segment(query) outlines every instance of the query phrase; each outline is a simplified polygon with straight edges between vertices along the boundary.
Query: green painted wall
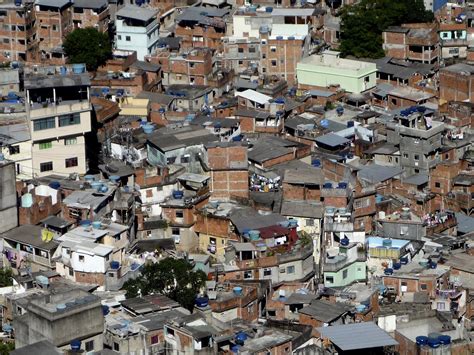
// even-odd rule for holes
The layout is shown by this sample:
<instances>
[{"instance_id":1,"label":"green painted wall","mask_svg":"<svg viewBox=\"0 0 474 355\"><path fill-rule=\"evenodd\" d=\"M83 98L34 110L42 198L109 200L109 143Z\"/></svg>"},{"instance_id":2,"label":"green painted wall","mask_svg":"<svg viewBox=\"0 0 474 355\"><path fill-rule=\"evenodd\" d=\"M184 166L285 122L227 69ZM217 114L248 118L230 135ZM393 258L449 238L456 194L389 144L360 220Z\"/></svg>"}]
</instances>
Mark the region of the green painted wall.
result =
<instances>
[{"instance_id":1,"label":"green painted wall","mask_svg":"<svg viewBox=\"0 0 474 355\"><path fill-rule=\"evenodd\" d=\"M353 93L359 93L374 87L376 86L376 64L369 65L369 68L365 68L357 70L353 69L347 69L343 67L330 67L313 63L301 62L297 64L297 76L299 84L315 86L326 87L332 84L338 84L347 91ZM369 77L368 82L364 82L366 77Z\"/></svg>"},{"instance_id":2,"label":"green painted wall","mask_svg":"<svg viewBox=\"0 0 474 355\"><path fill-rule=\"evenodd\" d=\"M342 269L337 272L324 272L324 285L328 287L340 287L349 285L356 281L365 280L367 276L366 271L366 266L365 262L359 262L359 261L351 264ZM331 283L327 281L327 277L333 277L334 281ZM347 270L347 274L344 279L344 270Z\"/></svg>"}]
</instances>

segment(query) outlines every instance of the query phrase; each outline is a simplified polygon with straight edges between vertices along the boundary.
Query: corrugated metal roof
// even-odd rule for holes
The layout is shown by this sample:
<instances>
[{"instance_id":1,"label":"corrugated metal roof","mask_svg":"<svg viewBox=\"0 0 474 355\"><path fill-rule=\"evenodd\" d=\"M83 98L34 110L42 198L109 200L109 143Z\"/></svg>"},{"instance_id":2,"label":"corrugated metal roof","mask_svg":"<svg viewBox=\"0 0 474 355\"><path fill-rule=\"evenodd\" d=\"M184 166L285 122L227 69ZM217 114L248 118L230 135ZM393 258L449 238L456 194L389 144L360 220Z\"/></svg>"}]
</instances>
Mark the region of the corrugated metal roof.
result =
<instances>
[{"instance_id":1,"label":"corrugated metal roof","mask_svg":"<svg viewBox=\"0 0 474 355\"><path fill-rule=\"evenodd\" d=\"M372 322L365 322L361 323L357 323L344 325L337 325L317 328L323 338L327 338L340 349L344 351L363 349L369 349L379 347L398 345L398 342L387 333Z\"/></svg>"}]
</instances>

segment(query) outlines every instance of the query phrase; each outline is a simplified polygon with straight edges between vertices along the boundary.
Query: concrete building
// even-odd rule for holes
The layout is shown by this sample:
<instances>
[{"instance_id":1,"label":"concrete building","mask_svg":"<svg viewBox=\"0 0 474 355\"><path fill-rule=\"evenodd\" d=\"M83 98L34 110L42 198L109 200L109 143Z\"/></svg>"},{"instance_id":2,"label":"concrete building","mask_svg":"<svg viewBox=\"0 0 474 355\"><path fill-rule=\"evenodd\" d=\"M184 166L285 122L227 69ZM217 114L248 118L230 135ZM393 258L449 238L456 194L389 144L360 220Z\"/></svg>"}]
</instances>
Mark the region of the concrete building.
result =
<instances>
[{"instance_id":1,"label":"concrete building","mask_svg":"<svg viewBox=\"0 0 474 355\"><path fill-rule=\"evenodd\" d=\"M56 67L36 67L25 74L26 106L30 125L31 137L33 144L32 151L33 171L36 176L43 176L53 172L63 175L68 175L72 173L85 173L87 169L86 158L86 147L85 136L91 129L91 106L89 98L90 81L84 65L75 65L74 73L71 67L66 68L66 73L58 73Z\"/></svg>"},{"instance_id":2,"label":"concrete building","mask_svg":"<svg viewBox=\"0 0 474 355\"><path fill-rule=\"evenodd\" d=\"M0 42L0 57L8 61L33 61L38 59L39 47L39 37L36 32L36 15L34 2L29 2L23 1L17 6L18 1L12 0L8 0L0 2L0 21L2 21L2 28L0 31L0 36L2 39Z\"/></svg>"},{"instance_id":3,"label":"concrete building","mask_svg":"<svg viewBox=\"0 0 474 355\"><path fill-rule=\"evenodd\" d=\"M93 27L102 32L108 31L110 22L109 4L107 0L90 1L86 0L75 0L73 3L73 24L74 28L80 28Z\"/></svg>"},{"instance_id":4,"label":"concrete building","mask_svg":"<svg viewBox=\"0 0 474 355\"><path fill-rule=\"evenodd\" d=\"M159 38L159 22L157 18L158 11L154 9L127 5L118 11L116 14L115 27L116 25L115 48L123 50L133 50L137 52L137 60L143 60L148 55L153 54L156 49Z\"/></svg>"},{"instance_id":5,"label":"concrete building","mask_svg":"<svg viewBox=\"0 0 474 355\"><path fill-rule=\"evenodd\" d=\"M434 121L429 115L425 115L421 112L409 112L403 111L391 121L387 123L387 142L399 146L400 154L400 166L404 168L408 176L420 173L425 174L429 174L430 170L438 164L440 160L438 152L442 145L442 134L444 130L444 123L438 121Z\"/></svg>"},{"instance_id":6,"label":"concrete building","mask_svg":"<svg viewBox=\"0 0 474 355\"><path fill-rule=\"evenodd\" d=\"M300 61L296 67L299 86L310 87L320 87L325 88L332 85L338 85L343 89L352 93L361 93L375 87L376 83L376 64L356 60L352 60L340 58L337 52L326 53L319 55L312 55Z\"/></svg>"},{"instance_id":7,"label":"concrete building","mask_svg":"<svg viewBox=\"0 0 474 355\"><path fill-rule=\"evenodd\" d=\"M441 56L443 59L454 58L466 58L469 44L467 31L468 29L467 20L460 23L454 22L442 23L439 26L439 40L441 48Z\"/></svg>"},{"instance_id":8,"label":"concrete building","mask_svg":"<svg viewBox=\"0 0 474 355\"><path fill-rule=\"evenodd\" d=\"M459 63L440 69L439 74L439 98L441 104L451 101L472 101L474 98L474 66L462 63Z\"/></svg>"},{"instance_id":9,"label":"concrete building","mask_svg":"<svg viewBox=\"0 0 474 355\"><path fill-rule=\"evenodd\" d=\"M440 53L438 40L437 29L436 25L421 23L419 24L408 24L400 26L393 26L384 31L382 35L384 40L383 47L387 56L402 60L406 60L425 63L433 63L437 62Z\"/></svg>"},{"instance_id":10,"label":"concrete building","mask_svg":"<svg viewBox=\"0 0 474 355\"><path fill-rule=\"evenodd\" d=\"M18 349L42 340L47 340L63 350L71 349L71 342L79 340L80 348L86 352L95 352L103 349L104 318L102 312L100 298L78 289L74 289L56 294L51 293L38 297L31 297L26 306L26 313L13 320L16 335L15 340L15 347Z\"/></svg>"},{"instance_id":11,"label":"concrete building","mask_svg":"<svg viewBox=\"0 0 474 355\"><path fill-rule=\"evenodd\" d=\"M0 184L2 188L0 190L0 233L5 232L17 226L18 225L17 208L17 200L15 180L15 163L6 160L0 156Z\"/></svg>"}]
</instances>

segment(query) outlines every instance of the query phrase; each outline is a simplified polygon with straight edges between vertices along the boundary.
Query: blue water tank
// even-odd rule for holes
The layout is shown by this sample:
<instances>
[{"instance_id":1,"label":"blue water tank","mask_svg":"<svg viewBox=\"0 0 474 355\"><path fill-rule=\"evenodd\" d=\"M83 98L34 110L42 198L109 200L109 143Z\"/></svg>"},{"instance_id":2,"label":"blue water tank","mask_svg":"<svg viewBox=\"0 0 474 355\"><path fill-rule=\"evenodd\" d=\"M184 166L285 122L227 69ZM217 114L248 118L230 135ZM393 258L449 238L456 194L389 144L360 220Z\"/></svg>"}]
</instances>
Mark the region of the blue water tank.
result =
<instances>
[{"instance_id":1,"label":"blue water tank","mask_svg":"<svg viewBox=\"0 0 474 355\"><path fill-rule=\"evenodd\" d=\"M276 36L276 40L283 40L283 36Z\"/></svg>"},{"instance_id":2,"label":"blue water tank","mask_svg":"<svg viewBox=\"0 0 474 355\"><path fill-rule=\"evenodd\" d=\"M438 348L441 344L438 338L429 338L427 344L430 348Z\"/></svg>"},{"instance_id":3,"label":"blue water tank","mask_svg":"<svg viewBox=\"0 0 474 355\"><path fill-rule=\"evenodd\" d=\"M147 124L143 126L142 127L142 128L146 135L147 134L151 134L154 130L155 126L151 124Z\"/></svg>"},{"instance_id":4,"label":"blue water tank","mask_svg":"<svg viewBox=\"0 0 474 355\"><path fill-rule=\"evenodd\" d=\"M249 237L251 241L255 241L260 239L260 231L258 230L250 230L249 233Z\"/></svg>"},{"instance_id":5,"label":"blue water tank","mask_svg":"<svg viewBox=\"0 0 474 355\"><path fill-rule=\"evenodd\" d=\"M197 297L195 301L196 306L199 307L207 307L208 305L209 300L208 297Z\"/></svg>"},{"instance_id":6,"label":"blue water tank","mask_svg":"<svg viewBox=\"0 0 474 355\"><path fill-rule=\"evenodd\" d=\"M348 184L345 182L339 182L338 185L338 187L336 188L341 189L346 189Z\"/></svg>"},{"instance_id":7,"label":"blue water tank","mask_svg":"<svg viewBox=\"0 0 474 355\"><path fill-rule=\"evenodd\" d=\"M79 351L81 348L81 341L79 340L72 340L70 344L71 350L75 351Z\"/></svg>"},{"instance_id":8,"label":"blue water tank","mask_svg":"<svg viewBox=\"0 0 474 355\"><path fill-rule=\"evenodd\" d=\"M323 188L326 189L332 189L332 183L328 182L327 182L323 184Z\"/></svg>"},{"instance_id":9,"label":"blue water tank","mask_svg":"<svg viewBox=\"0 0 474 355\"><path fill-rule=\"evenodd\" d=\"M405 265L409 264L408 263L408 259L407 257L404 257L400 258L400 264Z\"/></svg>"},{"instance_id":10,"label":"blue water tank","mask_svg":"<svg viewBox=\"0 0 474 355\"><path fill-rule=\"evenodd\" d=\"M32 194L28 193L27 193L21 196L21 207L25 208L29 208L31 207L33 203L33 199Z\"/></svg>"},{"instance_id":11,"label":"blue water tank","mask_svg":"<svg viewBox=\"0 0 474 355\"><path fill-rule=\"evenodd\" d=\"M85 64L72 64L72 69L74 74L78 74L85 73L86 69Z\"/></svg>"},{"instance_id":12,"label":"blue water tank","mask_svg":"<svg viewBox=\"0 0 474 355\"><path fill-rule=\"evenodd\" d=\"M290 221L281 221L283 222L279 222L279 225L285 228L288 228L290 225Z\"/></svg>"},{"instance_id":13,"label":"blue water tank","mask_svg":"<svg viewBox=\"0 0 474 355\"><path fill-rule=\"evenodd\" d=\"M241 346L242 345L237 345L239 344L235 345L231 347L231 351L236 354L239 353Z\"/></svg>"},{"instance_id":14,"label":"blue water tank","mask_svg":"<svg viewBox=\"0 0 474 355\"><path fill-rule=\"evenodd\" d=\"M391 268L387 268L384 270L384 274L387 275L392 275L393 273L393 269Z\"/></svg>"},{"instance_id":15,"label":"blue water tank","mask_svg":"<svg viewBox=\"0 0 474 355\"><path fill-rule=\"evenodd\" d=\"M106 193L108 190L108 186L104 184L100 187L100 192L102 193Z\"/></svg>"},{"instance_id":16,"label":"blue water tank","mask_svg":"<svg viewBox=\"0 0 474 355\"><path fill-rule=\"evenodd\" d=\"M312 158L311 165L314 167L321 167L321 163L320 159L316 158L314 158L313 160Z\"/></svg>"},{"instance_id":17,"label":"blue water tank","mask_svg":"<svg viewBox=\"0 0 474 355\"><path fill-rule=\"evenodd\" d=\"M346 235L345 237L340 240L340 244L343 246L348 246L350 242L349 237L348 239Z\"/></svg>"},{"instance_id":18,"label":"blue water tank","mask_svg":"<svg viewBox=\"0 0 474 355\"><path fill-rule=\"evenodd\" d=\"M401 267L401 263L397 262L393 263L393 269L395 270L399 270Z\"/></svg>"},{"instance_id":19,"label":"blue water tank","mask_svg":"<svg viewBox=\"0 0 474 355\"><path fill-rule=\"evenodd\" d=\"M97 181L93 181L90 183L91 187L92 188L98 191L99 191L100 187L102 186L102 182Z\"/></svg>"},{"instance_id":20,"label":"blue water tank","mask_svg":"<svg viewBox=\"0 0 474 355\"><path fill-rule=\"evenodd\" d=\"M236 135L238 136L234 136L232 139L232 141L237 142L242 141L242 135Z\"/></svg>"},{"instance_id":21,"label":"blue water tank","mask_svg":"<svg viewBox=\"0 0 474 355\"><path fill-rule=\"evenodd\" d=\"M235 336L236 343L240 345L244 345L245 341L248 339L248 335L244 332L243 331L239 331Z\"/></svg>"},{"instance_id":22,"label":"blue water tank","mask_svg":"<svg viewBox=\"0 0 474 355\"><path fill-rule=\"evenodd\" d=\"M367 307L364 305L357 305L356 307L356 311L359 313L361 313L365 311Z\"/></svg>"},{"instance_id":23,"label":"blue water tank","mask_svg":"<svg viewBox=\"0 0 474 355\"><path fill-rule=\"evenodd\" d=\"M243 291L242 287L237 286L233 288L233 290L234 294L240 296L242 295L242 291Z\"/></svg>"},{"instance_id":24,"label":"blue water tank","mask_svg":"<svg viewBox=\"0 0 474 355\"><path fill-rule=\"evenodd\" d=\"M159 109L159 113L163 114L164 112L165 114L166 110L164 107L160 107Z\"/></svg>"},{"instance_id":25,"label":"blue water tank","mask_svg":"<svg viewBox=\"0 0 474 355\"><path fill-rule=\"evenodd\" d=\"M418 346L427 345L428 343L429 338L426 336L417 336L416 339L416 343Z\"/></svg>"},{"instance_id":26,"label":"blue water tank","mask_svg":"<svg viewBox=\"0 0 474 355\"><path fill-rule=\"evenodd\" d=\"M438 341L443 345L449 345L451 342L451 337L447 335L441 335L438 337Z\"/></svg>"},{"instance_id":27,"label":"blue water tank","mask_svg":"<svg viewBox=\"0 0 474 355\"><path fill-rule=\"evenodd\" d=\"M273 7L266 7L265 11L268 13L274 12L273 11Z\"/></svg>"},{"instance_id":28,"label":"blue water tank","mask_svg":"<svg viewBox=\"0 0 474 355\"><path fill-rule=\"evenodd\" d=\"M289 222L289 227L292 228L297 227L298 225L298 224L297 220L293 219L291 219L287 222Z\"/></svg>"},{"instance_id":29,"label":"blue water tank","mask_svg":"<svg viewBox=\"0 0 474 355\"><path fill-rule=\"evenodd\" d=\"M86 175L85 174L84 179L87 182L91 182L95 180L95 176L93 175Z\"/></svg>"},{"instance_id":30,"label":"blue water tank","mask_svg":"<svg viewBox=\"0 0 474 355\"><path fill-rule=\"evenodd\" d=\"M120 262L116 261L111 261L110 264L111 269L116 270L118 270L120 267Z\"/></svg>"},{"instance_id":31,"label":"blue water tank","mask_svg":"<svg viewBox=\"0 0 474 355\"><path fill-rule=\"evenodd\" d=\"M436 269L437 267L437 263L435 262L431 262L429 266L431 269Z\"/></svg>"},{"instance_id":32,"label":"blue water tank","mask_svg":"<svg viewBox=\"0 0 474 355\"><path fill-rule=\"evenodd\" d=\"M354 121L350 120L351 121L347 121L347 128L355 127L354 126Z\"/></svg>"},{"instance_id":33,"label":"blue water tank","mask_svg":"<svg viewBox=\"0 0 474 355\"><path fill-rule=\"evenodd\" d=\"M109 314L110 311L108 306L106 305L102 305L102 312L105 317L108 313Z\"/></svg>"},{"instance_id":34,"label":"blue water tank","mask_svg":"<svg viewBox=\"0 0 474 355\"><path fill-rule=\"evenodd\" d=\"M280 97L277 98L273 101L278 104L284 104L285 102L284 98Z\"/></svg>"},{"instance_id":35,"label":"blue water tank","mask_svg":"<svg viewBox=\"0 0 474 355\"><path fill-rule=\"evenodd\" d=\"M338 115L342 115L344 113L344 109L343 106L339 106L336 108L336 112Z\"/></svg>"},{"instance_id":36,"label":"blue water tank","mask_svg":"<svg viewBox=\"0 0 474 355\"><path fill-rule=\"evenodd\" d=\"M111 175L110 177L109 175L109 180L115 183L116 183L120 180L120 176L116 175Z\"/></svg>"},{"instance_id":37,"label":"blue water tank","mask_svg":"<svg viewBox=\"0 0 474 355\"><path fill-rule=\"evenodd\" d=\"M172 193L173 198L176 199L182 199L184 195L184 192L179 190L174 190Z\"/></svg>"},{"instance_id":38,"label":"blue water tank","mask_svg":"<svg viewBox=\"0 0 474 355\"><path fill-rule=\"evenodd\" d=\"M381 203L383 200L383 195L377 194L375 197L376 203Z\"/></svg>"},{"instance_id":39,"label":"blue water tank","mask_svg":"<svg viewBox=\"0 0 474 355\"><path fill-rule=\"evenodd\" d=\"M93 223L89 220L81 220L79 224L79 225L83 227L87 227L91 225Z\"/></svg>"},{"instance_id":40,"label":"blue water tank","mask_svg":"<svg viewBox=\"0 0 474 355\"><path fill-rule=\"evenodd\" d=\"M51 181L48 186L53 189L57 190L59 189L61 185L60 182L56 181Z\"/></svg>"},{"instance_id":41,"label":"blue water tank","mask_svg":"<svg viewBox=\"0 0 474 355\"><path fill-rule=\"evenodd\" d=\"M100 229L102 224L100 221L95 221L93 222L92 223L92 227L95 229Z\"/></svg>"},{"instance_id":42,"label":"blue water tank","mask_svg":"<svg viewBox=\"0 0 474 355\"><path fill-rule=\"evenodd\" d=\"M22 0L15 0L15 6L21 6L22 4Z\"/></svg>"}]
</instances>

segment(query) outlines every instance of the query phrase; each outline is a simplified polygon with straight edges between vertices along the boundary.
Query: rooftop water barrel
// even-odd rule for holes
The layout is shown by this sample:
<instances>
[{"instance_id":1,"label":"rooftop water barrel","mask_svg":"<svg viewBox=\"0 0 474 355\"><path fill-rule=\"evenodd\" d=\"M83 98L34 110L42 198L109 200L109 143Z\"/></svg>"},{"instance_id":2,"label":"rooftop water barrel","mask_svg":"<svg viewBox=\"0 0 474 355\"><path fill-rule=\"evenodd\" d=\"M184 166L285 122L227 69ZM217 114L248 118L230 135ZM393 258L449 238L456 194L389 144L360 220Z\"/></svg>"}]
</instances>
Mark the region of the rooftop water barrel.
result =
<instances>
[{"instance_id":1,"label":"rooftop water barrel","mask_svg":"<svg viewBox=\"0 0 474 355\"><path fill-rule=\"evenodd\" d=\"M59 189L61 185L60 182L56 181L51 181L48 186L53 189L57 190Z\"/></svg>"},{"instance_id":2,"label":"rooftop water barrel","mask_svg":"<svg viewBox=\"0 0 474 355\"><path fill-rule=\"evenodd\" d=\"M43 285L48 285L49 283L49 281L47 277L43 275L38 275L37 277L36 275L36 279L35 277L37 283L39 283Z\"/></svg>"},{"instance_id":3,"label":"rooftop water barrel","mask_svg":"<svg viewBox=\"0 0 474 355\"><path fill-rule=\"evenodd\" d=\"M239 344L235 345L231 347L231 351L236 354L239 353L241 346L242 345L237 345Z\"/></svg>"},{"instance_id":4,"label":"rooftop water barrel","mask_svg":"<svg viewBox=\"0 0 474 355\"><path fill-rule=\"evenodd\" d=\"M439 342L443 345L447 345L451 344L451 337L447 335L440 335L438 338Z\"/></svg>"},{"instance_id":5,"label":"rooftop water barrel","mask_svg":"<svg viewBox=\"0 0 474 355\"><path fill-rule=\"evenodd\" d=\"M377 194L375 198L376 202L377 203L381 203L383 200L383 195Z\"/></svg>"},{"instance_id":6,"label":"rooftop water barrel","mask_svg":"<svg viewBox=\"0 0 474 355\"><path fill-rule=\"evenodd\" d=\"M154 125L149 124L145 124L147 125L142 126L143 130L145 133L146 134L151 134L154 130Z\"/></svg>"},{"instance_id":7,"label":"rooftop water barrel","mask_svg":"<svg viewBox=\"0 0 474 355\"><path fill-rule=\"evenodd\" d=\"M392 245L392 240L390 239L385 239L382 241L382 245L385 247L391 247Z\"/></svg>"},{"instance_id":8,"label":"rooftop water barrel","mask_svg":"<svg viewBox=\"0 0 474 355\"><path fill-rule=\"evenodd\" d=\"M344 108L342 106L338 106L336 109L336 113L339 115L342 115L344 112Z\"/></svg>"},{"instance_id":9,"label":"rooftop water barrel","mask_svg":"<svg viewBox=\"0 0 474 355\"><path fill-rule=\"evenodd\" d=\"M273 7L266 7L265 11L268 13L274 12L273 11Z\"/></svg>"},{"instance_id":10,"label":"rooftop water barrel","mask_svg":"<svg viewBox=\"0 0 474 355\"><path fill-rule=\"evenodd\" d=\"M237 286L233 288L233 291L235 295L240 296L242 295L242 291L243 291L242 287Z\"/></svg>"},{"instance_id":11,"label":"rooftop water barrel","mask_svg":"<svg viewBox=\"0 0 474 355\"><path fill-rule=\"evenodd\" d=\"M348 246L350 242L349 237L348 239L346 235L345 237L340 240L340 244L343 246Z\"/></svg>"},{"instance_id":12,"label":"rooftop water barrel","mask_svg":"<svg viewBox=\"0 0 474 355\"><path fill-rule=\"evenodd\" d=\"M392 275L393 273L393 269L391 268L387 268L384 270L384 274L387 275Z\"/></svg>"},{"instance_id":13,"label":"rooftop water barrel","mask_svg":"<svg viewBox=\"0 0 474 355\"><path fill-rule=\"evenodd\" d=\"M290 36L289 35L288 40L295 40L295 37L294 36Z\"/></svg>"},{"instance_id":14,"label":"rooftop water barrel","mask_svg":"<svg viewBox=\"0 0 474 355\"><path fill-rule=\"evenodd\" d=\"M338 186L337 188L340 189L346 189L347 187L347 183L345 182L340 182L339 181Z\"/></svg>"},{"instance_id":15,"label":"rooftop water barrel","mask_svg":"<svg viewBox=\"0 0 474 355\"><path fill-rule=\"evenodd\" d=\"M208 305L209 300L208 297L202 296L204 297L197 297L195 301L196 306L199 307L207 307Z\"/></svg>"},{"instance_id":16,"label":"rooftop water barrel","mask_svg":"<svg viewBox=\"0 0 474 355\"><path fill-rule=\"evenodd\" d=\"M331 189L332 187L332 183L328 182L327 182L323 184L323 188L326 189Z\"/></svg>"},{"instance_id":17,"label":"rooftop water barrel","mask_svg":"<svg viewBox=\"0 0 474 355\"><path fill-rule=\"evenodd\" d=\"M324 119L320 121L321 128L322 127L327 128L329 125L329 121L326 119Z\"/></svg>"},{"instance_id":18,"label":"rooftop water barrel","mask_svg":"<svg viewBox=\"0 0 474 355\"><path fill-rule=\"evenodd\" d=\"M314 158L313 160L312 158L311 165L314 167L321 167L321 163L320 159L316 158Z\"/></svg>"},{"instance_id":19,"label":"rooftop water barrel","mask_svg":"<svg viewBox=\"0 0 474 355\"><path fill-rule=\"evenodd\" d=\"M85 64L72 64L72 69L74 74L78 74L85 73L85 68L86 70Z\"/></svg>"},{"instance_id":20,"label":"rooftop water barrel","mask_svg":"<svg viewBox=\"0 0 474 355\"><path fill-rule=\"evenodd\" d=\"M5 159L5 157L3 153L0 153L0 161L4 161Z\"/></svg>"},{"instance_id":21,"label":"rooftop water barrel","mask_svg":"<svg viewBox=\"0 0 474 355\"><path fill-rule=\"evenodd\" d=\"M70 344L71 350L75 351L79 351L81 348L81 341L79 340L72 340Z\"/></svg>"},{"instance_id":22,"label":"rooftop water barrel","mask_svg":"<svg viewBox=\"0 0 474 355\"><path fill-rule=\"evenodd\" d=\"M437 263L435 262L431 262L429 266L430 266L431 269L436 269L437 267Z\"/></svg>"},{"instance_id":23,"label":"rooftop water barrel","mask_svg":"<svg viewBox=\"0 0 474 355\"><path fill-rule=\"evenodd\" d=\"M116 270L118 270L120 267L120 262L116 261L111 261L110 264L111 269Z\"/></svg>"},{"instance_id":24,"label":"rooftop water barrel","mask_svg":"<svg viewBox=\"0 0 474 355\"><path fill-rule=\"evenodd\" d=\"M338 208L338 210L340 214L343 214L347 213L347 208L343 207L339 207L341 208Z\"/></svg>"},{"instance_id":25,"label":"rooftop water barrel","mask_svg":"<svg viewBox=\"0 0 474 355\"><path fill-rule=\"evenodd\" d=\"M21 6L22 4L22 0L15 0L15 6Z\"/></svg>"},{"instance_id":26,"label":"rooftop water barrel","mask_svg":"<svg viewBox=\"0 0 474 355\"><path fill-rule=\"evenodd\" d=\"M101 222L99 221L96 221L92 222L92 227L95 229L100 229L101 225Z\"/></svg>"},{"instance_id":27,"label":"rooftop water barrel","mask_svg":"<svg viewBox=\"0 0 474 355\"><path fill-rule=\"evenodd\" d=\"M87 227L91 225L93 223L89 220L81 220L79 224L80 226Z\"/></svg>"},{"instance_id":28,"label":"rooftop water barrel","mask_svg":"<svg viewBox=\"0 0 474 355\"><path fill-rule=\"evenodd\" d=\"M408 259L407 257L404 257L400 258L400 264L403 265L407 265L408 263Z\"/></svg>"},{"instance_id":29,"label":"rooftop water barrel","mask_svg":"<svg viewBox=\"0 0 474 355\"><path fill-rule=\"evenodd\" d=\"M57 304L56 308L58 312L59 311L62 311L66 309L67 308L65 304Z\"/></svg>"},{"instance_id":30,"label":"rooftop water barrel","mask_svg":"<svg viewBox=\"0 0 474 355\"><path fill-rule=\"evenodd\" d=\"M33 199L31 194L29 193L27 193L21 196L21 207L25 208L29 208L31 207L33 203Z\"/></svg>"},{"instance_id":31,"label":"rooftop water barrel","mask_svg":"<svg viewBox=\"0 0 474 355\"><path fill-rule=\"evenodd\" d=\"M250 241L255 241L260 239L260 231L258 230L251 230L250 232L249 230L249 235Z\"/></svg>"},{"instance_id":32,"label":"rooftop water barrel","mask_svg":"<svg viewBox=\"0 0 474 355\"><path fill-rule=\"evenodd\" d=\"M163 113L162 114L166 112L166 109L164 107L160 107L159 109L159 113Z\"/></svg>"},{"instance_id":33,"label":"rooftop water barrel","mask_svg":"<svg viewBox=\"0 0 474 355\"><path fill-rule=\"evenodd\" d=\"M105 305L102 305L102 312L105 317L108 313L109 315L110 309L109 311L109 306Z\"/></svg>"},{"instance_id":34,"label":"rooftop water barrel","mask_svg":"<svg viewBox=\"0 0 474 355\"><path fill-rule=\"evenodd\" d=\"M9 333L13 331L13 327L9 324L5 324L2 326L2 330L7 333Z\"/></svg>"},{"instance_id":35,"label":"rooftop water barrel","mask_svg":"<svg viewBox=\"0 0 474 355\"><path fill-rule=\"evenodd\" d=\"M395 270L399 270L401 267L401 263L397 262L394 262L393 265L393 269Z\"/></svg>"},{"instance_id":36,"label":"rooftop water barrel","mask_svg":"<svg viewBox=\"0 0 474 355\"><path fill-rule=\"evenodd\" d=\"M232 141L237 142L242 141L242 135L239 134L239 135L233 137L232 140Z\"/></svg>"},{"instance_id":37,"label":"rooftop water barrel","mask_svg":"<svg viewBox=\"0 0 474 355\"><path fill-rule=\"evenodd\" d=\"M335 209L336 208L330 207L326 207L325 209L326 213L330 214L334 213Z\"/></svg>"},{"instance_id":38,"label":"rooftop water barrel","mask_svg":"<svg viewBox=\"0 0 474 355\"><path fill-rule=\"evenodd\" d=\"M95 176L93 175L86 175L85 174L84 179L87 182L91 182L95 180Z\"/></svg>"},{"instance_id":39,"label":"rooftop water barrel","mask_svg":"<svg viewBox=\"0 0 474 355\"><path fill-rule=\"evenodd\" d=\"M176 199L182 199L184 195L184 192L179 190L174 190L172 193L173 198Z\"/></svg>"},{"instance_id":40,"label":"rooftop water barrel","mask_svg":"<svg viewBox=\"0 0 474 355\"><path fill-rule=\"evenodd\" d=\"M109 180L115 183L116 183L120 180L120 176L116 175L111 175L110 177L109 175Z\"/></svg>"},{"instance_id":41,"label":"rooftop water barrel","mask_svg":"<svg viewBox=\"0 0 474 355\"><path fill-rule=\"evenodd\" d=\"M67 67L63 66L61 66L60 69L60 74L63 75L63 76L67 74Z\"/></svg>"},{"instance_id":42,"label":"rooftop water barrel","mask_svg":"<svg viewBox=\"0 0 474 355\"><path fill-rule=\"evenodd\" d=\"M283 40L283 36L276 36L276 40Z\"/></svg>"},{"instance_id":43,"label":"rooftop water barrel","mask_svg":"<svg viewBox=\"0 0 474 355\"><path fill-rule=\"evenodd\" d=\"M247 339L248 337L248 336L245 332L241 331L235 335L235 339L238 344L243 345Z\"/></svg>"},{"instance_id":44,"label":"rooftop water barrel","mask_svg":"<svg viewBox=\"0 0 474 355\"><path fill-rule=\"evenodd\" d=\"M102 184L102 186L100 188L100 192L102 193L106 193L108 190L108 186L104 184Z\"/></svg>"},{"instance_id":45,"label":"rooftop water barrel","mask_svg":"<svg viewBox=\"0 0 474 355\"><path fill-rule=\"evenodd\" d=\"M279 226L280 225L285 228L288 228L290 225L290 221L281 221L283 222L279 222Z\"/></svg>"},{"instance_id":46,"label":"rooftop water barrel","mask_svg":"<svg viewBox=\"0 0 474 355\"><path fill-rule=\"evenodd\" d=\"M347 122L347 128L349 128L354 127L354 121L350 120L348 121Z\"/></svg>"},{"instance_id":47,"label":"rooftop water barrel","mask_svg":"<svg viewBox=\"0 0 474 355\"><path fill-rule=\"evenodd\" d=\"M426 336L417 336L416 339L416 343L418 346L427 345L428 341L429 338Z\"/></svg>"},{"instance_id":48,"label":"rooftop water barrel","mask_svg":"<svg viewBox=\"0 0 474 355\"><path fill-rule=\"evenodd\" d=\"M439 348L441 344L440 345L440 340L439 342L438 338L429 338L428 341L428 345L429 347L434 349Z\"/></svg>"},{"instance_id":49,"label":"rooftop water barrel","mask_svg":"<svg viewBox=\"0 0 474 355\"><path fill-rule=\"evenodd\" d=\"M289 222L289 227L292 228L297 227L298 225L298 224L297 220L293 219L290 219Z\"/></svg>"},{"instance_id":50,"label":"rooftop water barrel","mask_svg":"<svg viewBox=\"0 0 474 355\"><path fill-rule=\"evenodd\" d=\"M284 98L280 97L277 98L273 101L277 104L284 104L285 102Z\"/></svg>"},{"instance_id":51,"label":"rooftop water barrel","mask_svg":"<svg viewBox=\"0 0 474 355\"><path fill-rule=\"evenodd\" d=\"M256 12L257 8L258 7L254 5L250 5L252 6L248 6L250 7L248 8L250 12Z\"/></svg>"},{"instance_id":52,"label":"rooftop water barrel","mask_svg":"<svg viewBox=\"0 0 474 355\"><path fill-rule=\"evenodd\" d=\"M90 183L92 188L98 191L102 185L102 182L97 181L93 181Z\"/></svg>"},{"instance_id":53,"label":"rooftop water barrel","mask_svg":"<svg viewBox=\"0 0 474 355\"><path fill-rule=\"evenodd\" d=\"M364 305L357 305L356 307L356 311L359 313L361 313L365 311L366 310L366 306Z\"/></svg>"}]
</instances>

